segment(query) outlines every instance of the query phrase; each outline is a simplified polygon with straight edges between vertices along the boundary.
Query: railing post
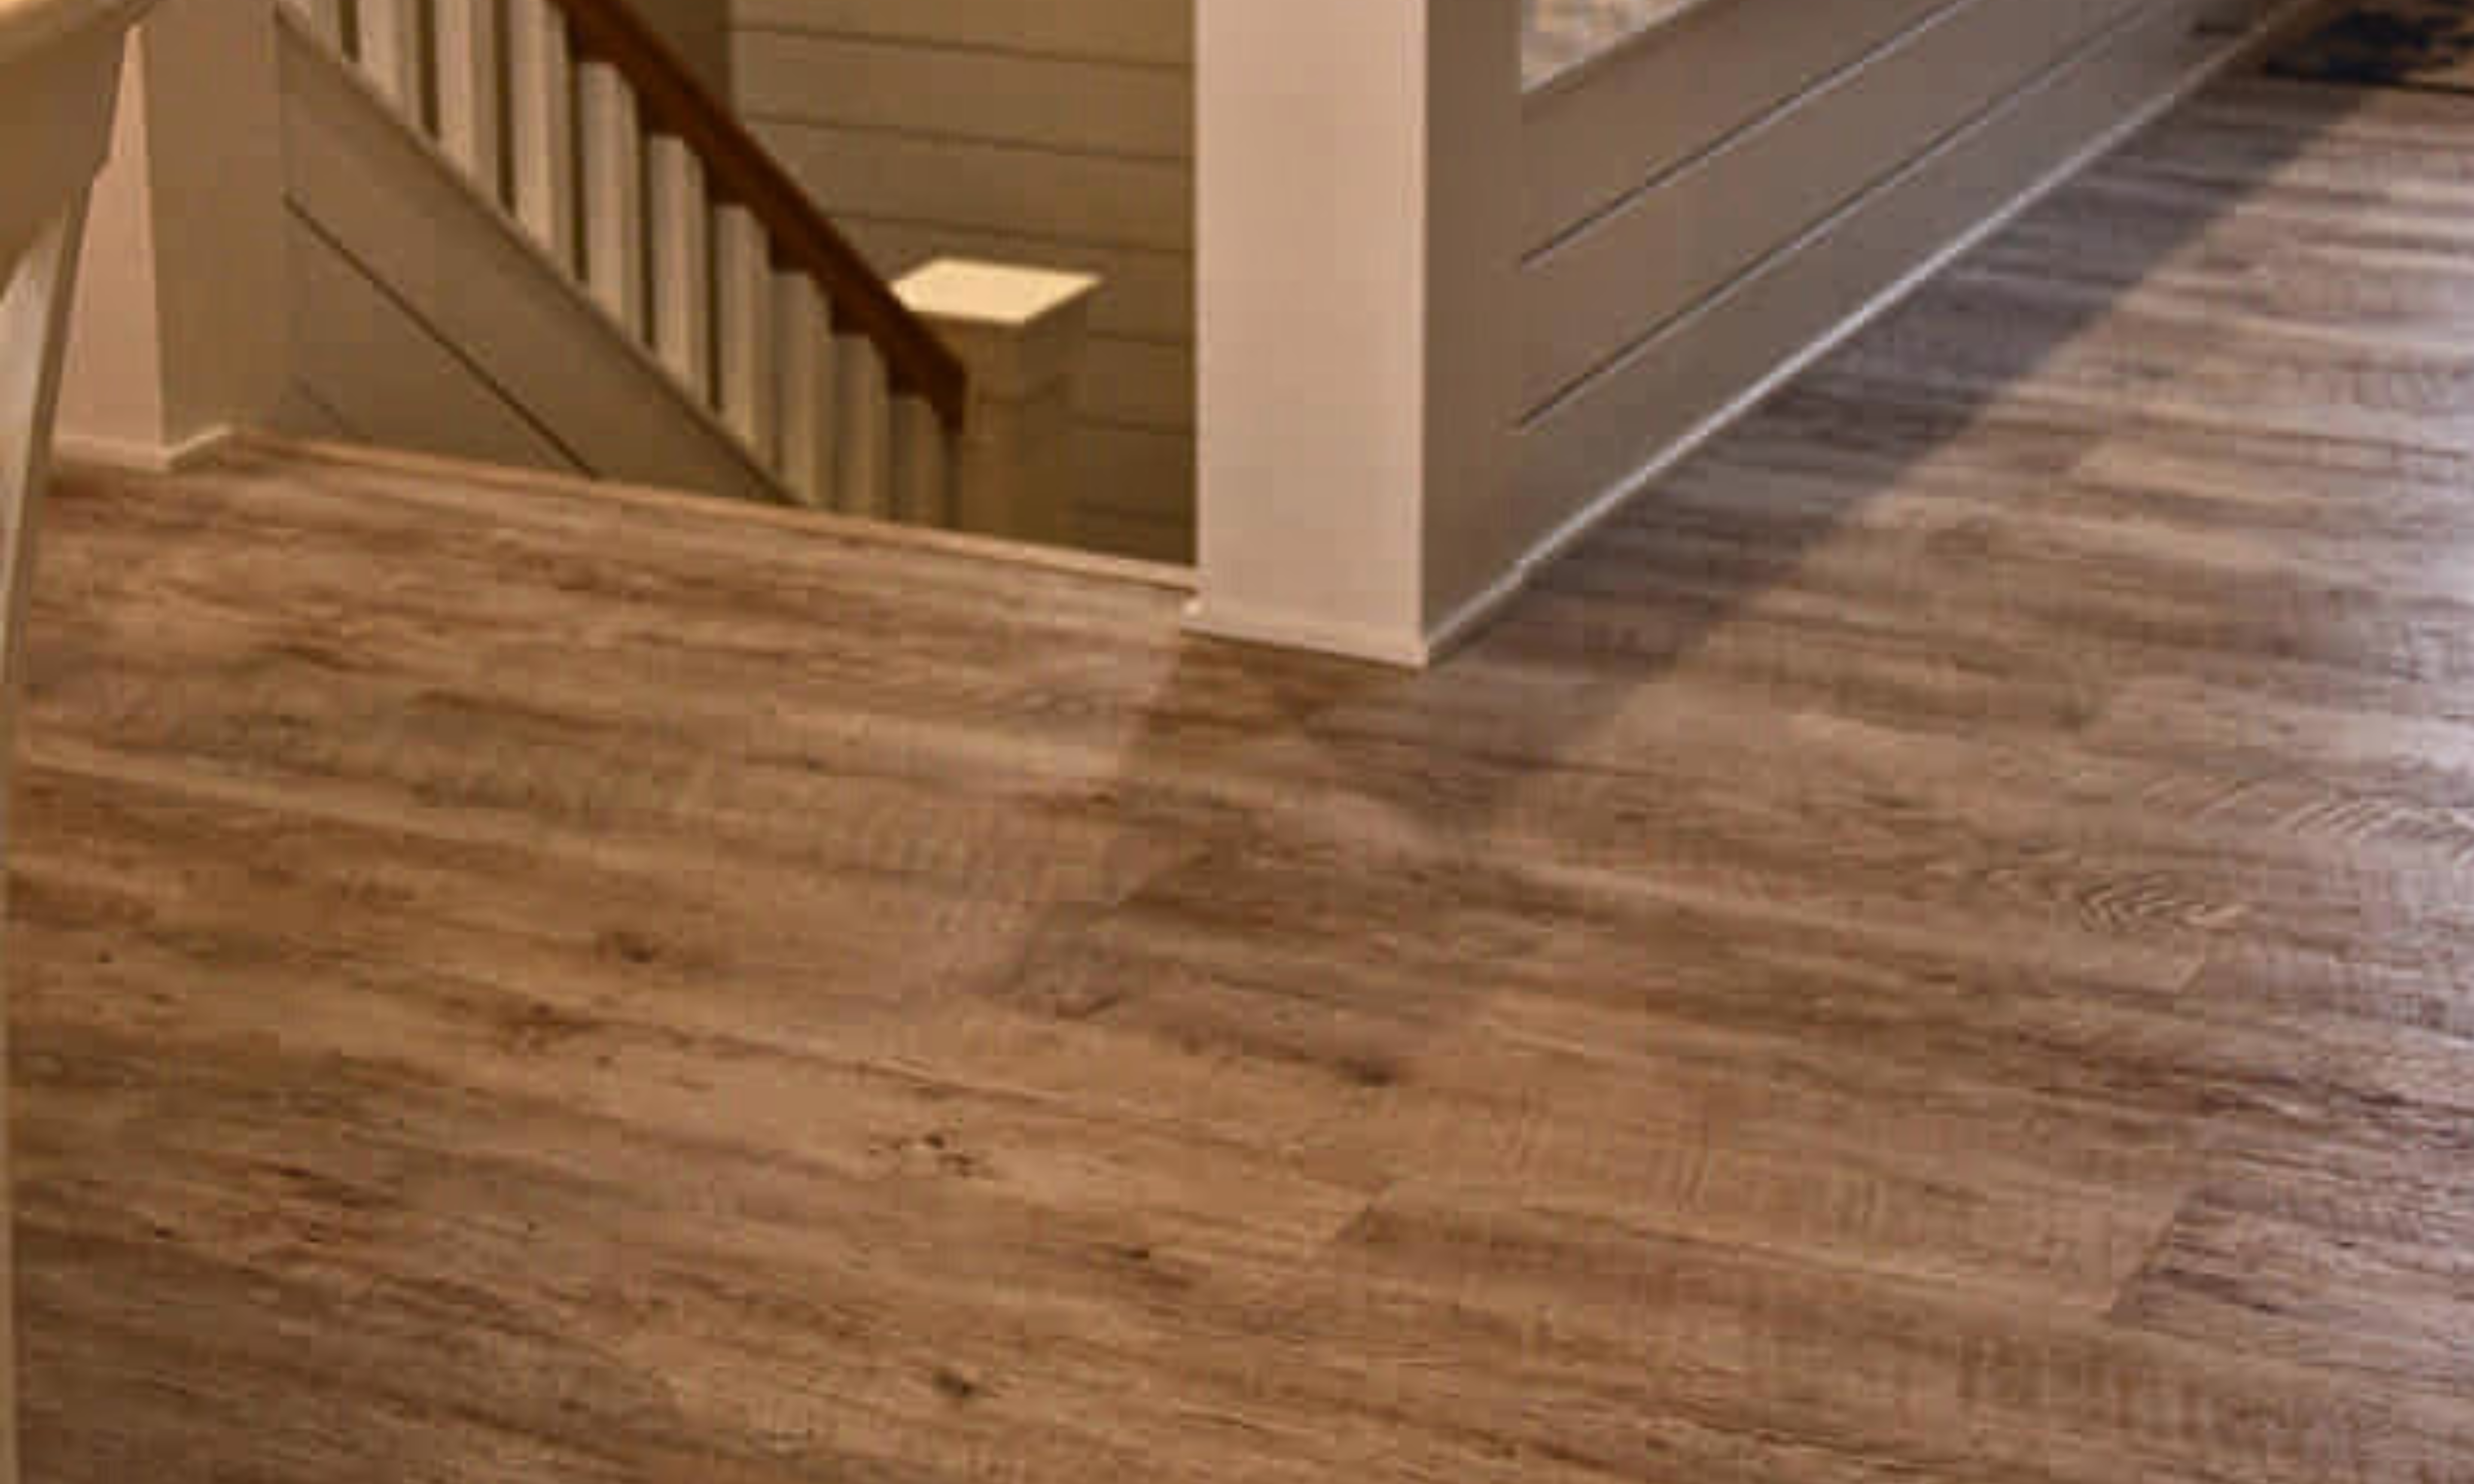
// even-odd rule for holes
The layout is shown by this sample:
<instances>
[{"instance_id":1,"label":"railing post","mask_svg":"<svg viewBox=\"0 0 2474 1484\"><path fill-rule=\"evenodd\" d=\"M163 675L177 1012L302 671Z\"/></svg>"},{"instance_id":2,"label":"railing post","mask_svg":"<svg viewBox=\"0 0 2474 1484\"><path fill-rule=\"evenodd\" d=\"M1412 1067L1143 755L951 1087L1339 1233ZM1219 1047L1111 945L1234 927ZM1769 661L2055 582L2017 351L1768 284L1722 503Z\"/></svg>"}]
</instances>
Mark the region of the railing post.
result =
<instances>
[{"instance_id":1,"label":"railing post","mask_svg":"<svg viewBox=\"0 0 2474 1484\"><path fill-rule=\"evenodd\" d=\"M268 423L291 379L288 246L275 8L261 0L167 0L131 38L112 161L96 184L89 220L87 265L75 317L60 416L61 444L77 456L158 467L178 463L238 428Z\"/></svg>"},{"instance_id":2,"label":"railing post","mask_svg":"<svg viewBox=\"0 0 2474 1484\"><path fill-rule=\"evenodd\" d=\"M1516 410L1521 0L1198 0L1200 147L1201 594L1191 619L1199 631L1415 665L1427 662L1483 600L1510 511Z\"/></svg>"},{"instance_id":3,"label":"railing post","mask_svg":"<svg viewBox=\"0 0 2474 1484\"><path fill-rule=\"evenodd\" d=\"M968 532L1049 544L1071 544L1075 466L1074 400L1084 358L1090 302L1102 284L1092 275L941 258L916 270L894 285L899 296L960 357L970 375L971 404L955 450L953 526Z\"/></svg>"}]
</instances>

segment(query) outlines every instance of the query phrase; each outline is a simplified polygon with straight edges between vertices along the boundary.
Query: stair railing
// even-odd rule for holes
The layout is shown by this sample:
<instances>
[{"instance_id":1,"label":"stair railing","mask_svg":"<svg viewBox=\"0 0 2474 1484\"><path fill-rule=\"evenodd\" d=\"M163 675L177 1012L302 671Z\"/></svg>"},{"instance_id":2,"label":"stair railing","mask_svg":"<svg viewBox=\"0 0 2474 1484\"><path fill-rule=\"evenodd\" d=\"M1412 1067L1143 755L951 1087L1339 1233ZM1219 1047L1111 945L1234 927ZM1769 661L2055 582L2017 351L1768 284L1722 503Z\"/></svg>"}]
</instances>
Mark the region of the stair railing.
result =
<instances>
[{"instance_id":1,"label":"stair railing","mask_svg":"<svg viewBox=\"0 0 2474 1484\"><path fill-rule=\"evenodd\" d=\"M971 397L965 367L824 216L806 193L623 0L281 0L300 23L350 60L405 122L427 135L696 400L703 401L801 504L941 526L952 517L952 456Z\"/></svg>"}]
</instances>

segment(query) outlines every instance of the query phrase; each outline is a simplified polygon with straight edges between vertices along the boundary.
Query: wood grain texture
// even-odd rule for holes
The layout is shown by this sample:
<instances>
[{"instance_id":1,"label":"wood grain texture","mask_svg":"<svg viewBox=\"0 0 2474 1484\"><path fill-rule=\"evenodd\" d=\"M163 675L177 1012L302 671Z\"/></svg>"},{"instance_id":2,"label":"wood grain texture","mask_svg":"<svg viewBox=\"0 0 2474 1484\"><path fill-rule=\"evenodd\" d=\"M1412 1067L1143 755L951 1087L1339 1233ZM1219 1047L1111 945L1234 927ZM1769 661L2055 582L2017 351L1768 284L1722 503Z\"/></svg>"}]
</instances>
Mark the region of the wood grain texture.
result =
<instances>
[{"instance_id":1,"label":"wood grain texture","mask_svg":"<svg viewBox=\"0 0 2474 1484\"><path fill-rule=\"evenodd\" d=\"M59 487L28 663L12 946L29 1464L40 1479L1087 1481L2420 1481L2474 1479L2474 515L2462 397L2474 347L2473 101L2250 84L2220 89L2050 203L1639 501L1450 667L1415 678L1184 638L1170 591L850 539L755 515L245 452L168 484L83 473Z\"/></svg>"}]
</instances>

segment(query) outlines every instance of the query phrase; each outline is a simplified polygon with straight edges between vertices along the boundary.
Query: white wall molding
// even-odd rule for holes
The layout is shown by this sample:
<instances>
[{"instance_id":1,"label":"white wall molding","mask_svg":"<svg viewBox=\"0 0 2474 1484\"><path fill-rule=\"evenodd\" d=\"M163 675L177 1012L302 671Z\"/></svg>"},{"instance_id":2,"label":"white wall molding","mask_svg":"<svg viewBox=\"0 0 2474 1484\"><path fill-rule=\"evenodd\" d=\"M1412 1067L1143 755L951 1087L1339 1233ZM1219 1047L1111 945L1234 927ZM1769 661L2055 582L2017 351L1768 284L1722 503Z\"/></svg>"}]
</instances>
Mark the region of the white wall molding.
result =
<instances>
[{"instance_id":1,"label":"white wall molding","mask_svg":"<svg viewBox=\"0 0 2474 1484\"><path fill-rule=\"evenodd\" d=\"M164 475L182 472L206 463L240 437L242 430L226 424L205 429L176 444L132 442L108 436L63 430L55 434L54 446L59 459L82 465L144 474Z\"/></svg>"}]
</instances>

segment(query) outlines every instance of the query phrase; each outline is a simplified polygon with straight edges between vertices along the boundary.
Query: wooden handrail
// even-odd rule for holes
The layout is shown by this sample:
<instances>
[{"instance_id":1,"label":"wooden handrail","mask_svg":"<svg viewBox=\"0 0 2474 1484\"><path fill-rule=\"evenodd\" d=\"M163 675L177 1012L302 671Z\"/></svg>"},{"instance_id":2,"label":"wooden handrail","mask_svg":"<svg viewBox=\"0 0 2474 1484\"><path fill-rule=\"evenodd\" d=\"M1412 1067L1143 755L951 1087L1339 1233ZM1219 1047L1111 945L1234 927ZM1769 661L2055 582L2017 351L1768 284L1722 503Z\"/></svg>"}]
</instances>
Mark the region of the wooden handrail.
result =
<instances>
[{"instance_id":1,"label":"wooden handrail","mask_svg":"<svg viewBox=\"0 0 2474 1484\"><path fill-rule=\"evenodd\" d=\"M962 364L819 211L804 191L634 11L628 0L551 0L568 19L570 41L579 59L598 60L614 68L632 85L651 132L675 135L700 157L714 199L744 207L765 227L779 268L805 274L816 282L835 311L837 328L864 334L883 354L892 390L923 397L951 429L960 429L967 405L967 374Z\"/></svg>"}]
</instances>

